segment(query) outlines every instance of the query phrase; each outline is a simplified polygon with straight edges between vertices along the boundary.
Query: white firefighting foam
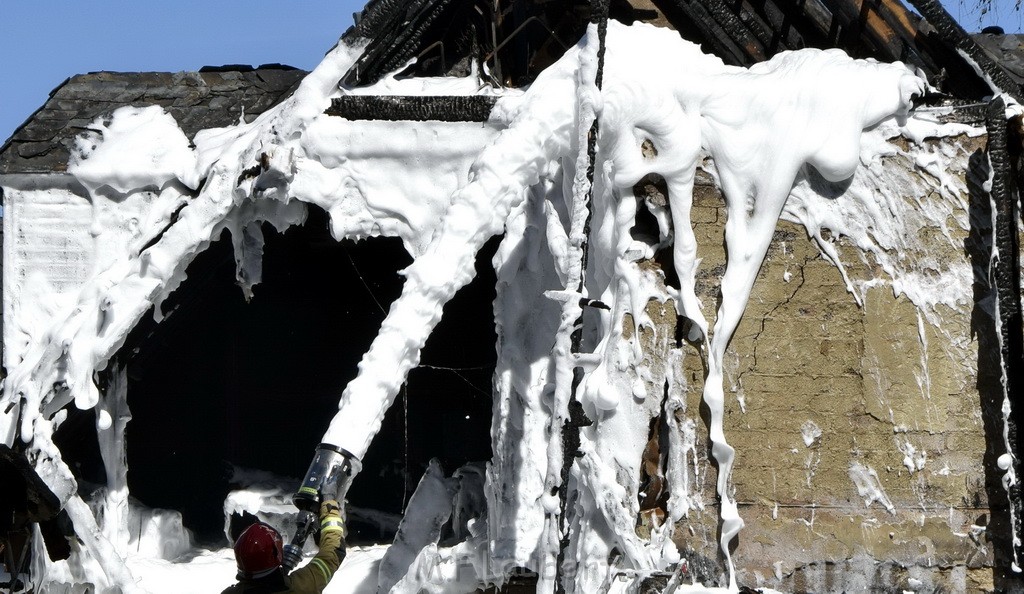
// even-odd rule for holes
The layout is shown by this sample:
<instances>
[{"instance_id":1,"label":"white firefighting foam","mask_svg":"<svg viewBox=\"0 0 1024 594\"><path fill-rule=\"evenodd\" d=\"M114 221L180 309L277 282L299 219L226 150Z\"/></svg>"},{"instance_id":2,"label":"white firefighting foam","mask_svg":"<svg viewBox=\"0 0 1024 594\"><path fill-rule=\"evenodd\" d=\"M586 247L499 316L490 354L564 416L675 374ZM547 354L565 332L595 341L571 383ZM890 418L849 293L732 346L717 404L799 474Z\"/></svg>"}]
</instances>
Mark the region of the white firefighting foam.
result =
<instances>
[{"instance_id":1,"label":"white firefighting foam","mask_svg":"<svg viewBox=\"0 0 1024 594\"><path fill-rule=\"evenodd\" d=\"M564 582L571 591L599 591L671 566L679 560L668 521L645 540L635 535L639 466L651 419L662 412L664 378L681 380L677 362L647 370L639 330L657 328L644 311L648 301L670 301L699 328L709 360L704 398L709 408L722 520L721 549L729 567L729 590L737 589L728 545L743 526L729 485L734 453L723 432L723 359L780 216L802 222L837 266L840 257L821 229L845 233L857 246L881 256L899 241L891 217L910 217L889 192L879 157L895 150L885 141L925 83L903 66L853 60L838 50L787 52L749 69L730 67L667 30L611 22L602 93L585 84L593 69L594 30L524 92L504 94L487 124L350 122L322 114L360 50L339 44L291 97L250 124L200 132L189 151L159 108L118 110L95 147L88 143L71 170L90 191L100 214L105 186L127 195L140 188L157 188L156 199L140 205L134 228L97 223L96 238L117 237L121 247L100 261L75 301L20 325L25 348L9 350L0 437L31 441L40 474L64 501L104 575L94 579L135 592L137 563L121 563L117 532L99 533L51 439L58 410L73 400L80 409L96 406L101 396L92 381L143 314L183 282L188 263L227 227L235 239L239 283L247 290L258 281L259 222L268 222L281 229L304 220L306 202L327 210L335 239L396 234L414 257L405 282L323 440L363 455L448 300L473 278L475 254L489 237L505 232L494 263L499 278L495 315L499 339L492 427L494 457L487 472L488 511L464 543L451 549L423 548L404 575L381 578L399 588L444 591L504 579L506 570L519 566L538 571L542 591L554 588L559 513L561 442L573 365L587 372L577 394L592 425L581 430L581 453L565 486L579 501L570 516L568 557L578 565ZM722 303L712 330L694 288L699 261L689 215L696 167L709 155L727 199L726 239L729 263L722 281ZM601 123L589 234L569 224L572 209L581 208L572 188L582 150L578 107L591 104ZM696 472L693 426L670 421L679 434L671 442L669 516L675 521L701 503L690 495ZM659 221L660 237L652 245L631 238L637 207L631 187L650 172L666 178L670 207L647 204ZM576 273L584 276L583 294L611 308L585 311L584 354L574 359L554 337L579 311L561 303L579 301L566 293ZM883 260L895 288L921 304L964 305L971 279L936 296ZM681 288L675 292L636 263L671 241ZM473 92L466 82L412 83L389 79L375 91L408 94ZM863 163L869 167L839 199L821 199L821 184L849 179ZM589 242L589 267L575 273L582 243ZM642 369L657 382L636 381L630 369ZM643 56L672 56L669 69ZM669 411L684 406L678 395L669 393ZM627 313L633 325L630 339L623 334ZM257 163L261 174L239 181Z\"/></svg>"}]
</instances>

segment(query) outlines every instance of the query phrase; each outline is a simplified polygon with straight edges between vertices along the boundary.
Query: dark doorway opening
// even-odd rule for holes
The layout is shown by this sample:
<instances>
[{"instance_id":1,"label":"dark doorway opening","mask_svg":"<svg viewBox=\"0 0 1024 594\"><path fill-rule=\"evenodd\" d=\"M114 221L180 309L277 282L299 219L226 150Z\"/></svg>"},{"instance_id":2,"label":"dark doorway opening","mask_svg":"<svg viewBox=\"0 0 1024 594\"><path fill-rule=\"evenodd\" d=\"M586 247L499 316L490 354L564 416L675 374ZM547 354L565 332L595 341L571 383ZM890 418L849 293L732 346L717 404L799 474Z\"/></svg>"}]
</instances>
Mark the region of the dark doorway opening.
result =
<instances>
[{"instance_id":1,"label":"dark doorway opening","mask_svg":"<svg viewBox=\"0 0 1024 594\"><path fill-rule=\"evenodd\" d=\"M327 214L312 206L306 223L279 234L267 225L262 281L248 304L234 281L234 262L227 234L198 256L188 268L188 278L163 307L171 313L158 325L149 315L134 329L119 355L129 370L128 398L133 418L127 429L128 482L131 493L145 505L179 510L200 543L223 543L223 502L228 490L232 465L296 477L296 487L334 414L343 389L357 373L357 363L372 342L391 302L401 293L403 278L398 272L412 261L396 237L337 242L329 236ZM477 277L446 306L444 317L423 350L421 367L412 371L363 462L363 470L349 493L350 504L398 515L430 459L437 456L449 473L466 462L490 459L491 380L495 364L495 337L492 308L496 280L490 262L498 243L493 239L477 257ZM353 526L353 540L361 541L358 526ZM361 540L373 540L372 529Z\"/></svg>"}]
</instances>

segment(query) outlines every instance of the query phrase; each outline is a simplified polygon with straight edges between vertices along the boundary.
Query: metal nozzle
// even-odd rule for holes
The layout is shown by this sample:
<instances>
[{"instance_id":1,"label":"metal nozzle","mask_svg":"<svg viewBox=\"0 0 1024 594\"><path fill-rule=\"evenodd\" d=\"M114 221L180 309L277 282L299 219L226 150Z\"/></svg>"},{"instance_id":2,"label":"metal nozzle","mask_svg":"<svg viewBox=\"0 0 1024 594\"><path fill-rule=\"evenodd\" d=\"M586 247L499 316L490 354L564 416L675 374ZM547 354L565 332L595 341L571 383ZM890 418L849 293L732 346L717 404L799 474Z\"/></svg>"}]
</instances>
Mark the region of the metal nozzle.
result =
<instances>
[{"instance_id":1,"label":"metal nozzle","mask_svg":"<svg viewBox=\"0 0 1024 594\"><path fill-rule=\"evenodd\" d=\"M354 477L362 467L359 460L349 452L331 444L322 443L317 448L314 458L298 491L293 497L294 504L300 509L316 512L321 502L327 499L343 500Z\"/></svg>"},{"instance_id":2,"label":"metal nozzle","mask_svg":"<svg viewBox=\"0 0 1024 594\"><path fill-rule=\"evenodd\" d=\"M293 496L293 503L299 510L298 526L291 542L284 546L282 564L287 572L297 566L302 557L302 546L310 535L316 530L320 504L325 500L332 499L342 502L354 477L362 468L358 459L348 451L330 444L322 443L317 448L315 456L299 489Z\"/></svg>"}]
</instances>

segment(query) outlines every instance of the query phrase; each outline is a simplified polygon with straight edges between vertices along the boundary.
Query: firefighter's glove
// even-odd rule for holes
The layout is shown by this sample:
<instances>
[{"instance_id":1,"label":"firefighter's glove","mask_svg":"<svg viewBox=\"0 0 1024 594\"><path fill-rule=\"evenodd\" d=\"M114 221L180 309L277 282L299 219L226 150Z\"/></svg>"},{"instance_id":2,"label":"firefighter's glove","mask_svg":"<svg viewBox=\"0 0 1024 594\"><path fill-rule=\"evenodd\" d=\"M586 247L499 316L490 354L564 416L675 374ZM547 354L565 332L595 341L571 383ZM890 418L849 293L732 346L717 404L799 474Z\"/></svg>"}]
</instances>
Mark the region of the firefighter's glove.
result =
<instances>
[{"instance_id":1,"label":"firefighter's glove","mask_svg":"<svg viewBox=\"0 0 1024 594\"><path fill-rule=\"evenodd\" d=\"M321 504L320 511L320 532L323 533L337 531L341 533L341 537L344 538L346 534L344 523L341 516L341 509L338 501L331 499L325 501Z\"/></svg>"}]
</instances>

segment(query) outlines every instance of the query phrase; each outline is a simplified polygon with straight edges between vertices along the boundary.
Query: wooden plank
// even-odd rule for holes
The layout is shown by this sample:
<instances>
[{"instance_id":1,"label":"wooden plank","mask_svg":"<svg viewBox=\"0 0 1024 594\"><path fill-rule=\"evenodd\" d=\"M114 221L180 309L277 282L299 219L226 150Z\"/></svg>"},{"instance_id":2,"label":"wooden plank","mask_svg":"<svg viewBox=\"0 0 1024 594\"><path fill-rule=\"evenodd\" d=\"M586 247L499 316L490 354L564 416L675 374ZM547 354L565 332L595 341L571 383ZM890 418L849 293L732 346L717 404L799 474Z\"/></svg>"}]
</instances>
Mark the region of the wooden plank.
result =
<instances>
[{"instance_id":1,"label":"wooden plank","mask_svg":"<svg viewBox=\"0 0 1024 594\"><path fill-rule=\"evenodd\" d=\"M918 35L917 24L911 17L910 13L903 4L901 0L873 0L874 8L902 42L904 50L902 61L923 68L928 74L938 74L941 70L939 63L933 55L917 44Z\"/></svg>"},{"instance_id":2,"label":"wooden plank","mask_svg":"<svg viewBox=\"0 0 1024 594\"><path fill-rule=\"evenodd\" d=\"M902 52L902 45L890 28L879 16L857 0L822 0L842 25L844 30L839 40L843 45L851 48L859 43L872 57L884 61L897 61ZM854 57L867 57L863 55Z\"/></svg>"},{"instance_id":3,"label":"wooden plank","mask_svg":"<svg viewBox=\"0 0 1024 594\"><path fill-rule=\"evenodd\" d=\"M486 122L496 101L496 97L488 96L389 96L367 95L346 95L332 100L331 106L324 112L328 115L341 117L351 120L475 122Z\"/></svg>"},{"instance_id":4,"label":"wooden plank","mask_svg":"<svg viewBox=\"0 0 1024 594\"><path fill-rule=\"evenodd\" d=\"M654 4L669 20L682 37L701 44L706 50L715 54L731 65L749 65L753 62L743 48L736 44L720 25L709 15L699 1L689 0L653 0Z\"/></svg>"},{"instance_id":5,"label":"wooden plank","mask_svg":"<svg viewBox=\"0 0 1024 594\"><path fill-rule=\"evenodd\" d=\"M796 4L794 8L800 12L810 22L816 25L819 33L823 35L835 45L838 32L838 19L828 7L824 4L822 0L782 0L778 2L780 8Z\"/></svg>"},{"instance_id":6,"label":"wooden plank","mask_svg":"<svg viewBox=\"0 0 1024 594\"><path fill-rule=\"evenodd\" d=\"M769 55L766 48L770 41L770 36L764 31L757 28L756 24L749 18L743 19L730 9L723 0L704 0L703 4L706 8L710 17L740 46L745 50L749 59L755 62L766 60Z\"/></svg>"},{"instance_id":7,"label":"wooden plank","mask_svg":"<svg viewBox=\"0 0 1024 594\"><path fill-rule=\"evenodd\" d=\"M771 0L744 0L742 4L741 18L745 11L761 23L765 30L771 32L772 37L766 46L771 55L782 50L795 50L810 46L805 40L803 34L796 25L799 20L795 17L803 16L796 13L788 13L783 10Z\"/></svg>"},{"instance_id":8,"label":"wooden plank","mask_svg":"<svg viewBox=\"0 0 1024 594\"><path fill-rule=\"evenodd\" d=\"M402 66L424 48L424 35L439 17L453 7L453 0L378 0L367 5L367 14L341 38L347 43L354 43L361 39L371 40L360 57L344 78L344 84L351 86L358 86L375 82L382 76Z\"/></svg>"}]
</instances>

